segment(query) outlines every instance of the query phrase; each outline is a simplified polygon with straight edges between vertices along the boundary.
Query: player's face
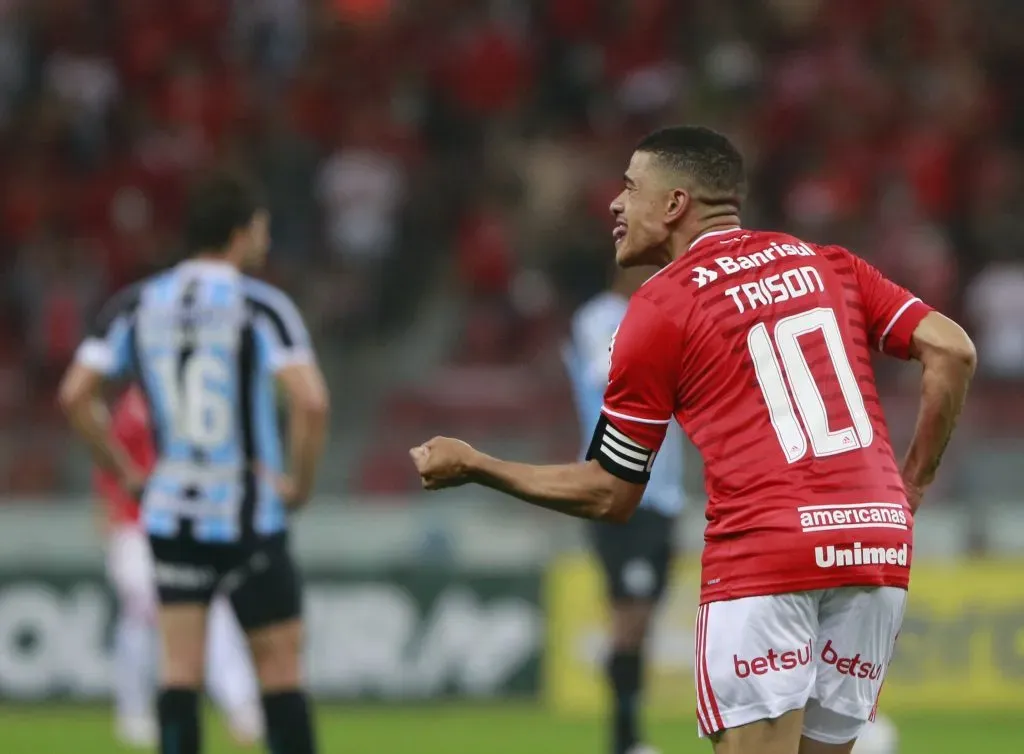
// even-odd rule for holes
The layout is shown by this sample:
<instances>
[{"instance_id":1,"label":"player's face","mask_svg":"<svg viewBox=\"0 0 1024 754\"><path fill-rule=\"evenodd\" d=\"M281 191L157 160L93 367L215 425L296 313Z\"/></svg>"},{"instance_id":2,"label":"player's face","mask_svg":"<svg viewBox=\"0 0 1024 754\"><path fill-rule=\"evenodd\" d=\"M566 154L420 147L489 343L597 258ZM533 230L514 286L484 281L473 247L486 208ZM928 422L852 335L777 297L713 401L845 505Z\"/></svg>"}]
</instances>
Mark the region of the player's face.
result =
<instances>
[{"instance_id":1,"label":"player's face","mask_svg":"<svg viewBox=\"0 0 1024 754\"><path fill-rule=\"evenodd\" d=\"M255 213L246 232L246 243L245 266L249 269L257 269L263 266L270 246L269 222L269 213L263 209Z\"/></svg>"},{"instance_id":2,"label":"player's face","mask_svg":"<svg viewBox=\"0 0 1024 754\"><path fill-rule=\"evenodd\" d=\"M625 187L609 207L616 221L613 233L617 264L623 268L644 265L661 265L664 260L670 229L666 221L666 215L673 193L664 181L662 173L654 162L655 156L644 152L635 152L624 177Z\"/></svg>"}]
</instances>

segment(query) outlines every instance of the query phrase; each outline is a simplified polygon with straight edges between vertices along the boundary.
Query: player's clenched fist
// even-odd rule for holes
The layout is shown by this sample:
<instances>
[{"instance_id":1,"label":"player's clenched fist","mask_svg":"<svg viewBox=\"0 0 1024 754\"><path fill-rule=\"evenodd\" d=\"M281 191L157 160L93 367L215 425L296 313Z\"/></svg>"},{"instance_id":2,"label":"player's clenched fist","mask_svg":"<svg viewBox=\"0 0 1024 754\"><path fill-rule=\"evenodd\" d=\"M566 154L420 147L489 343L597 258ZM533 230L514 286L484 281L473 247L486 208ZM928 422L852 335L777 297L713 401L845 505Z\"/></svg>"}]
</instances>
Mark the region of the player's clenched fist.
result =
<instances>
[{"instance_id":1,"label":"player's clenched fist","mask_svg":"<svg viewBox=\"0 0 1024 754\"><path fill-rule=\"evenodd\" d=\"M470 461L476 451L469 444L457 439L444 437L435 437L427 442L410 450L410 455L421 477L422 486L426 489L433 490L462 485L470 481Z\"/></svg>"}]
</instances>

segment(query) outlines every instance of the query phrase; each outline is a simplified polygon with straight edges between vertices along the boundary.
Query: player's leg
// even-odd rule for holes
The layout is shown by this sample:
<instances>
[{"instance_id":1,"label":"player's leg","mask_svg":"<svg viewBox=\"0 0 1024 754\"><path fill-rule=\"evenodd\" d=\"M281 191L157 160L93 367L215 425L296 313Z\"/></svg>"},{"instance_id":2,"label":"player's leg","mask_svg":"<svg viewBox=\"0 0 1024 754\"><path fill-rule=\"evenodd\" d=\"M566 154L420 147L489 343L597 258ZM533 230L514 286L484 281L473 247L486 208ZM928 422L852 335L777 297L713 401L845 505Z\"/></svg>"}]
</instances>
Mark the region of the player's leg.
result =
<instances>
[{"instance_id":1,"label":"player's leg","mask_svg":"<svg viewBox=\"0 0 1024 754\"><path fill-rule=\"evenodd\" d=\"M857 749L854 743L873 715L903 617L907 594L905 590L887 587L829 589L823 596L819 612L820 626L815 655L816 681L812 701L807 705L800 754L846 754Z\"/></svg>"},{"instance_id":2,"label":"player's leg","mask_svg":"<svg viewBox=\"0 0 1024 754\"><path fill-rule=\"evenodd\" d=\"M866 724L861 720L822 709L817 701L812 699L809 703L805 715L805 730L809 719L817 730L812 735L830 738L838 743L829 743L804 736L801 742L799 754L897 754L898 738L895 727L890 720L876 717L875 721Z\"/></svg>"},{"instance_id":3,"label":"player's leg","mask_svg":"<svg viewBox=\"0 0 1024 754\"><path fill-rule=\"evenodd\" d=\"M711 739L716 754L796 754L800 743L804 708L814 688L815 676L813 649L818 630L818 603L820 591L745 598L702 605L699 610L696 629L695 677L699 734Z\"/></svg>"},{"instance_id":4,"label":"player's leg","mask_svg":"<svg viewBox=\"0 0 1024 754\"><path fill-rule=\"evenodd\" d=\"M216 569L204 558L204 549L196 545L188 546L180 541L151 537L151 547L154 558L159 601L160 655L160 689L158 705L161 754L197 754L200 750L200 725L199 702L204 676L205 642L208 608L217 580Z\"/></svg>"},{"instance_id":5,"label":"player's leg","mask_svg":"<svg viewBox=\"0 0 1024 754\"><path fill-rule=\"evenodd\" d=\"M123 524L112 529L108 542L107 563L108 577L118 599L118 615L114 635L113 658L113 686L115 701L115 724L118 737L125 745L150 748L156 744L158 729L154 706L154 692L156 681L156 600L149 547L144 533L135 525Z\"/></svg>"},{"instance_id":6,"label":"player's leg","mask_svg":"<svg viewBox=\"0 0 1024 754\"><path fill-rule=\"evenodd\" d=\"M672 520L654 513L640 509L626 525L594 524L592 531L595 548L603 568L611 604L611 642L606 667L613 698L611 741L611 754L640 754L652 751L644 746L640 723L644 685L645 648L653 614L665 590L672 561Z\"/></svg>"},{"instance_id":7,"label":"player's leg","mask_svg":"<svg viewBox=\"0 0 1024 754\"><path fill-rule=\"evenodd\" d=\"M714 754L796 754L797 747L801 745L800 737L802 728L803 709L796 709L785 713L776 718L766 719L724 730L709 737L712 743ZM799 752L803 754L802 747Z\"/></svg>"},{"instance_id":8,"label":"player's leg","mask_svg":"<svg viewBox=\"0 0 1024 754\"><path fill-rule=\"evenodd\" d=\"M172 602L162 604L159 610L159 620L161 640L161 667L158 712L160 727L160 754L197 754L200 750L199 698L203 679L205 629L207 618L207 604L203 602Z\"/></svg>"},{"instance_id":9,"label":"player's leg","mask_svg":"<svg viewBox=\"0 0 1024 754\"><path fill-rule=\"evenodd\" d=\"M303 686L303 625L301 617L301 589L298 572L281 538L268 542L229 575L225 588L248 640L261 690L265 724L265 737L269 750L296 754L315 754L316 748L310 705Z\"/></svg>"},{"instance_id":10,"label":"player's leg","mask_svg":"<svg viewBox=\"0 0 1024 754\"><path fill-rule=\"evenodd\" d=\"M648 599L617 599L612 602L611 615L611 625L612 631L610 653L607 663L607 673L613 696L612 727L612 754L633 754L640 752L643 739L641 728L644 658L644 645L655 603Z\"/></svg>"},{"instance_id":11,"label":"player's leg","mask_svg":"<svg viewBox=\"0 0 1024 754\"><path fill-rule=\"evenodd\" d=\"M216 595L211 603L206 643L206 687L211 698L224 713L236 742L242 745L255 745L263 736L263 723L259 689L248 646L229 601L224 595Z\"/></svg>"}]
</instances>

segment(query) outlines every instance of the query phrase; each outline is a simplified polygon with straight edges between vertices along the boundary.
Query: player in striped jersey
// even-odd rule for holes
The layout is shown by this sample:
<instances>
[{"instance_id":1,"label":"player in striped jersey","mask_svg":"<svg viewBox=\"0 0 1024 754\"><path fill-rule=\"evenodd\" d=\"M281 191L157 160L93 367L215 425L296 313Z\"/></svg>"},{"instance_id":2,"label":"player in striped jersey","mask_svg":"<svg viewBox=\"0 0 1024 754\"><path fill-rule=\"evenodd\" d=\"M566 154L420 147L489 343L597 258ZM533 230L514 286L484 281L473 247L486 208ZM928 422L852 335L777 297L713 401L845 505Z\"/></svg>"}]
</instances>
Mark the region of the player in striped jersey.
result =
<instances>
[{"instance_id":1,"label":"player in striped jersey","mask_svg":"<svg viewBox=\"0 0 1024 754\"><path fill-rule=\"evenodd\" d=\"M588 523L591 542L604 571L607 589L612 605L612 628L611 645L606 667L614 698L611 754L654 754L654 750L643 744L640 729L640 700L643 690L643 653L653 612L666 590L674 558L674 524L684 505L683 472L683 433L676 425L668 431L638 510L625 525L598 521ZM573 387L583 437L588 438L599 417L608 380L611 343L628 306L629 297L648 276L649 268L617 272L610 288L586 302L573 316L570 340L562 352ZM639 471L644 466L631 458L628 438L609 439L624 464L633 463ZM586 456L588 449L585 445L581 456Z\"/></svg>"},{"instance_id":2,"label":"player in striped jersey","mask_svg":"<svg viewBox=\"0 0 1024 754\"><path fill-rule=\"evenodd\" d=\"M119 600L113 650L113 684L117 738L126 746L150 749L157 744L159 727L154 708L157 601L152 560L147 536L140 523L139 501L124 492L110 473L98 470L94 476L95 491L105 510L104 532L107 540L107 577ZM207 642L207 692L222 712L237 744L252 747L262 738L262 716L255 673L238 622L225 595L218 595L211 604ZM132 385L118 400L112 409L112 430L117 440L142 470L149 472L157 461L145 399L138 387Z\"/></svg>"},{"instance_id":3,"label":"player in striped jersey","mask_svg":"<svg viewBox=\"0 0 1024 754\"><path fill-rule=\"evenodd\" d=\"M189 259L116 295L101 312L93 332L82 345L61 386L60 399L73 427L87 442L99 466L113 473L125 490L142 492L144 522L155 563L162 645L162 689L158 705L162 754L195 754L199 751L198 698L204 675L204 642L209 604L216 593L226 593L247 635L262 690L267 742L273 751L310 754L315 750L309 708L301 686L301 593L298 574L286 547L288 513L302 506L311 494L318 459L325 439L328 396L301 316L285 294L242 273L262 264L269 246L268 217L245 184L226 176L215 176L200 183L190 197L186 230ZM148 479L113 438L100 394L103 381L132 373L145 393L159 457ZM276 394L279 385L287 401L290 417L287 467L279 430Z\"/></svg>"}]
</instances>

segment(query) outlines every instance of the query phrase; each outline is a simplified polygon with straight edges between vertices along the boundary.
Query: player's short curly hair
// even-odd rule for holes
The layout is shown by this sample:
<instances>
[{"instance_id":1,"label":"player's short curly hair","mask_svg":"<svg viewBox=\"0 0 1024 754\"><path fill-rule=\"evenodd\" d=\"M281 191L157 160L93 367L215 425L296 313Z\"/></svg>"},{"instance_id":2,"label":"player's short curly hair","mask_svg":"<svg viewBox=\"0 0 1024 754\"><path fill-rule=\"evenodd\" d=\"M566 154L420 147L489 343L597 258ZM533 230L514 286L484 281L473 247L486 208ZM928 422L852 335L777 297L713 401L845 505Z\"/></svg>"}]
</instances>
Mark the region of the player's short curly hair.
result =
<instances>
[{"instance_id":1,"label":"player's short curly hair","mask_svg":"<svg viewBox=\"0 0 1024 754\"><path fill-rule=\"evenodd\" d=\"M243 178L230 173L218 172L206 176L197 181L189 191L184 232L186 249L189 255L204 252L223 250L231 240L235 231L243 229L251 223L255 214L265 207L256 188Z\"/></svg>"},{"instance_id":2,"label":"player's short curly hair","mask_svg":"<svg viewBox=\"0 0 1024 754\"><path fill-rule=\"evenodd\" d=\"M711 129L700 126L673 126L654 131L642 139L634 151L649 153L655 156L667 167L691 179L700 193L699 199L709 203L733 202L739 207L746 188L746 178L743 158L740 152L727 137Z\"/></svg>"}]
</instances>

